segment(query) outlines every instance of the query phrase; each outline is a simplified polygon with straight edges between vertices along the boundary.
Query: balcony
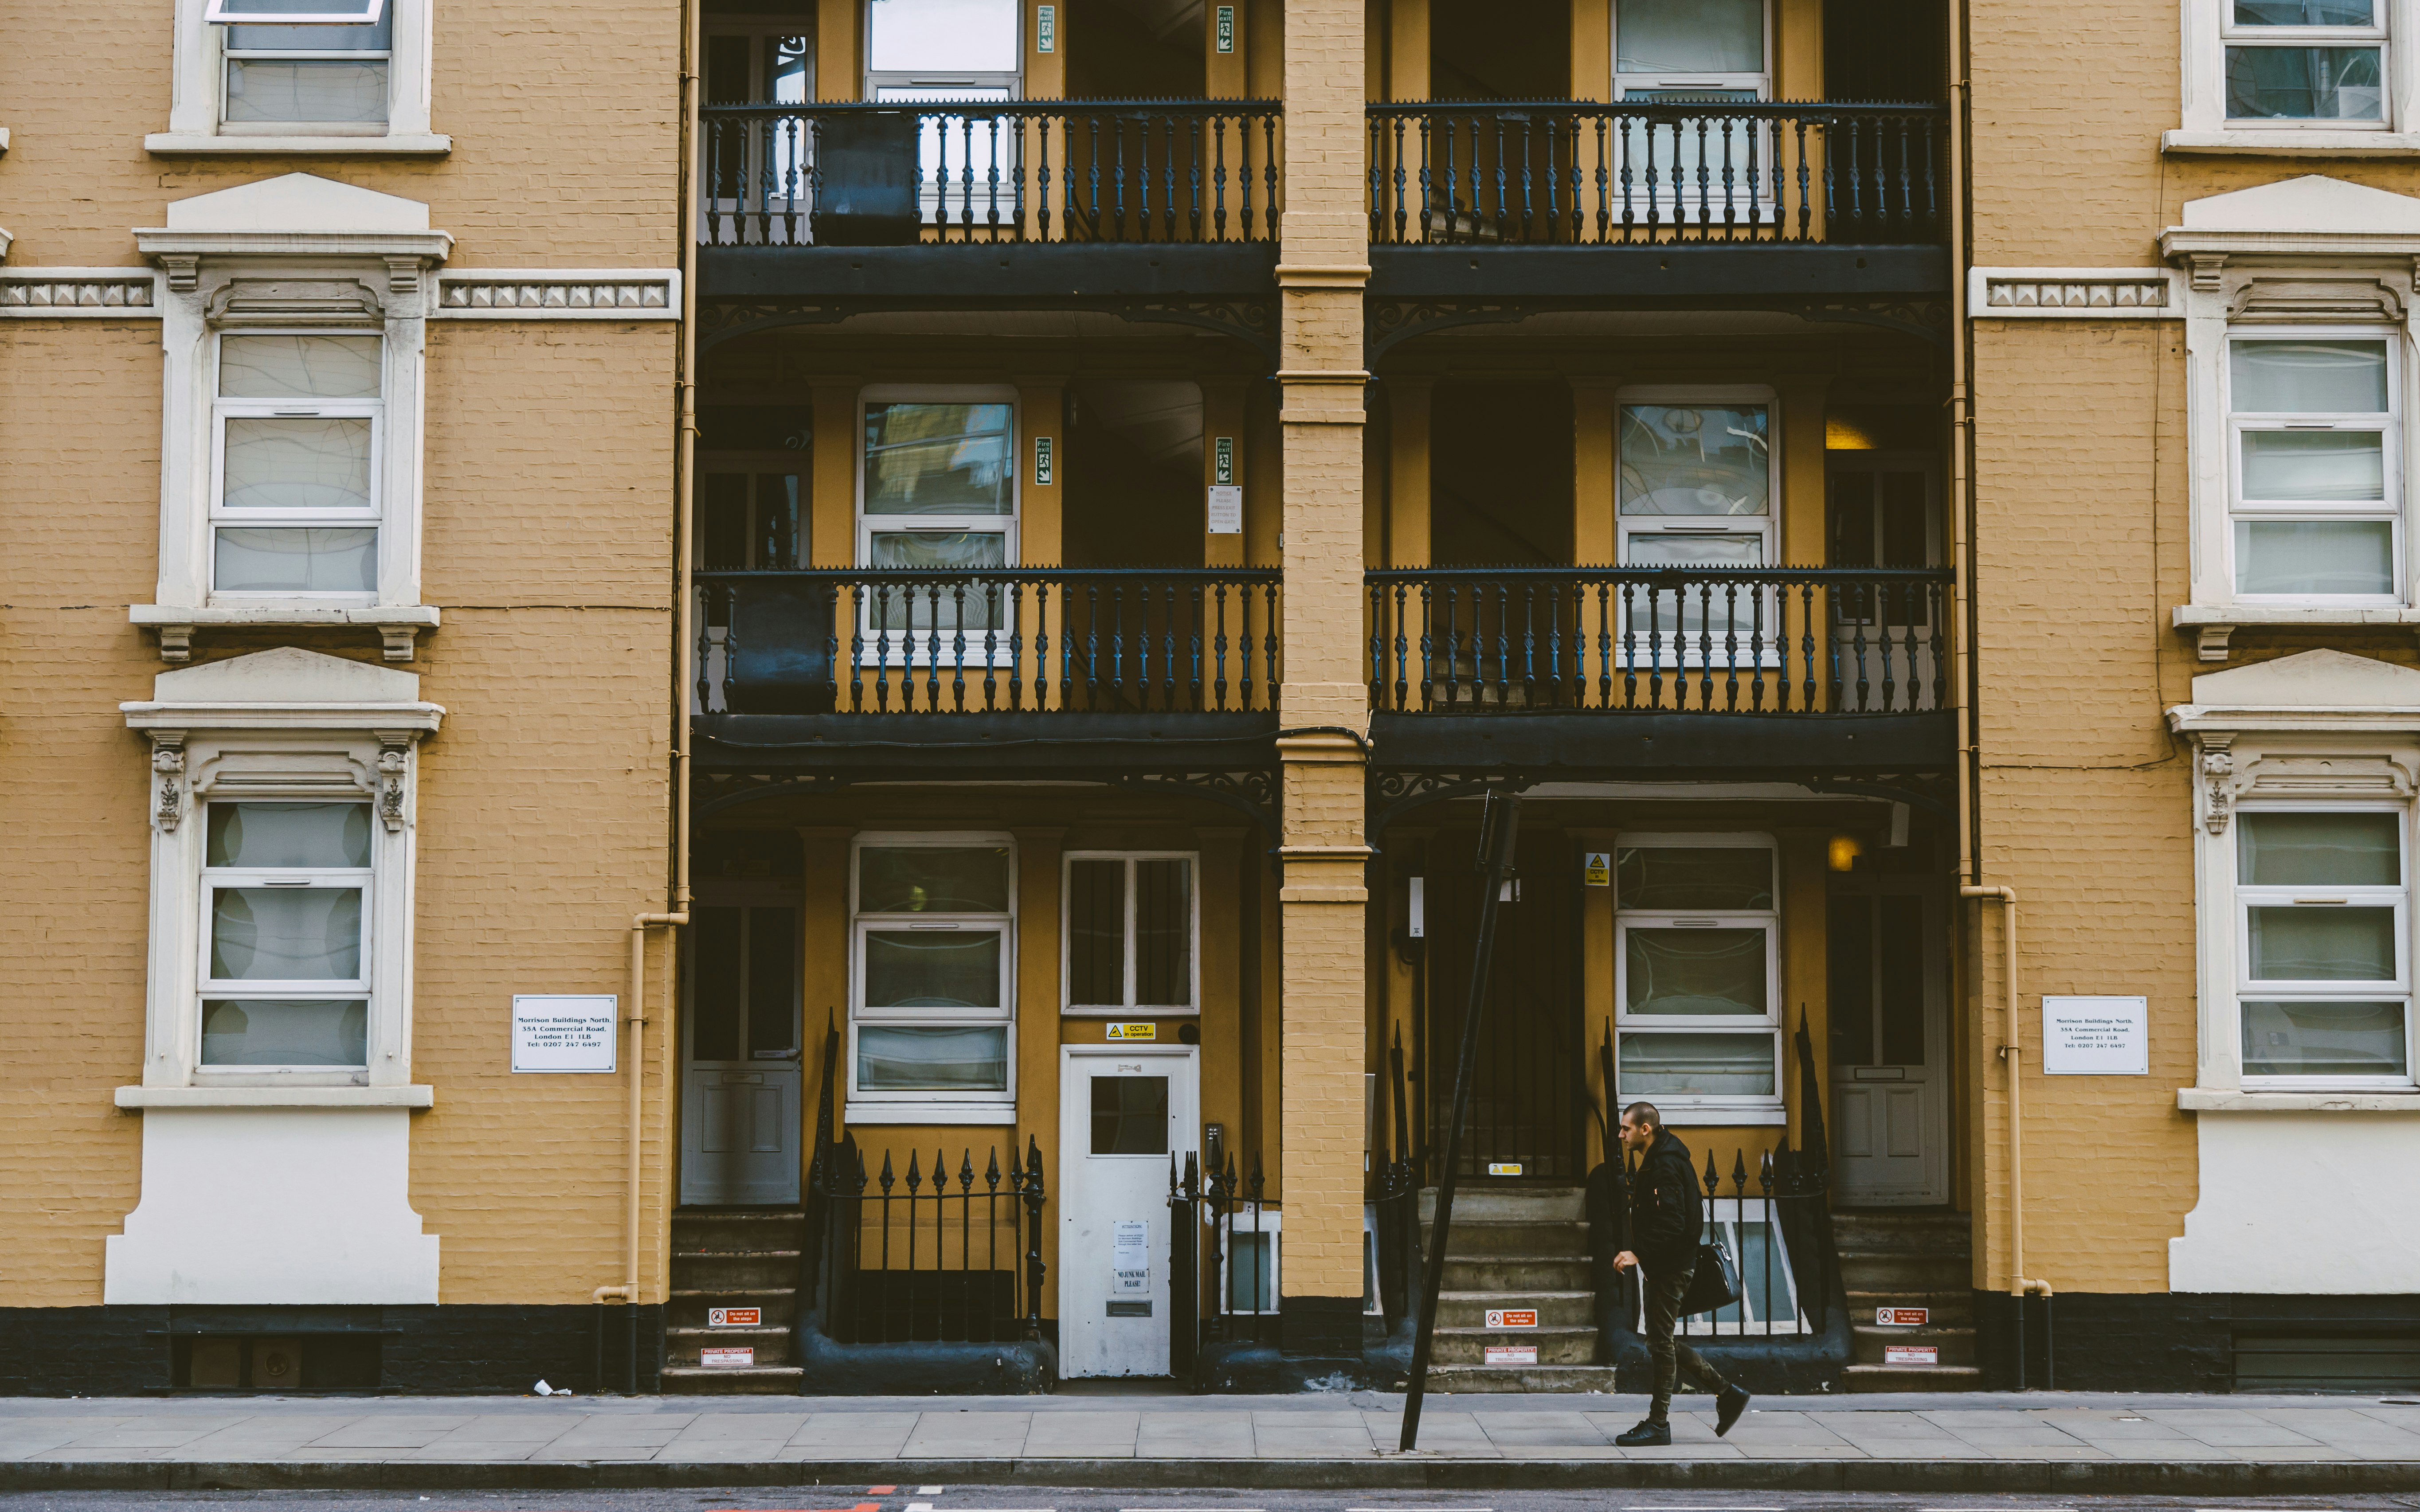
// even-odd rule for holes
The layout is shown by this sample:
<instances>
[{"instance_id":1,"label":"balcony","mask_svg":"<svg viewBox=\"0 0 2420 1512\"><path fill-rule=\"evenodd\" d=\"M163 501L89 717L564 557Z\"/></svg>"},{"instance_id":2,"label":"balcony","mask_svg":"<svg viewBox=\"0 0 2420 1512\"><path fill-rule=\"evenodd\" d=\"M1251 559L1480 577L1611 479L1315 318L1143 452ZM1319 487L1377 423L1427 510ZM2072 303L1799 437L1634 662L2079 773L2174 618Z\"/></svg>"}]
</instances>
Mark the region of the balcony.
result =
<instances>
[{"instance_id":1,"label":"balcony","mask_svg":"<svg viewBox=\"0 0 2420 1512\"><path fill-rule=\"evenodd\" d=\"M854 780L936 771L1009 776L1260 766L1267 761L1280 678L1280 573L1271 569L1021 567L958 570L827 569L701 572L696 714L705 767L761 774L820 772Z\"/></svg>"},{"instance_id":2,"label":"balcony","mask_svg":"<svg viewBox=\"0 0 2420 1512\"><path fill-rule=\"evenodd\" d=\"M1369 639L1365 666L1373 710L1372 743L1383 766L1402 770L1515 769L1534 774L1892 775L1947 770L1954 744L1946 675L1948 569L1512 567L1392 569L1366 573Z\"/></svg>"},{"instance_id":3,"label":"balcony","mask_svg":"<svg viewBox=\"0 0 2420 1512\"><path fill-rule=\"evenodd\" d=\"M1280 221L1280 107L1267 100L1058 100L707 106L702 111L700 224L702 292L716 300L818 299L895 309L978 301L1065 305L1071 301L1252 295L1272 291Z\"/></svg>"},{"instance_id":4,"label":"balcony","mask_svg":"<svg viewBox=\"0 0 2420 1512\"><path fill-rule=\"evenodd\" d=\"M1941 105L1861 103L1488 101L1374 104L1368 108L1367 193L1374 301L1503 299L1595 308L1765 304L1783 309L1843 296L1888 301L1947 296L1947 116Z\"/></svg>"}]
</instances>

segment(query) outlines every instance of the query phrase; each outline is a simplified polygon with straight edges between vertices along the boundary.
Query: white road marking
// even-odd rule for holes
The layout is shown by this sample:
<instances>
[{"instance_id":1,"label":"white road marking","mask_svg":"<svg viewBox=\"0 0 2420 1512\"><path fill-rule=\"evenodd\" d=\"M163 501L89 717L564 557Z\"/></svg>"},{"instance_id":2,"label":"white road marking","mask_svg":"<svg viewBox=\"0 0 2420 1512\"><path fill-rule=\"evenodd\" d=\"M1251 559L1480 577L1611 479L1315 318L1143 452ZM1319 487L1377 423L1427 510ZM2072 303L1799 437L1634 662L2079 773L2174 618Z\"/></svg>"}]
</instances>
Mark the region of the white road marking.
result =
<instances>
[{"instance_id":1,"label":"white road marking","mask_svg":"<svg viewBox=\"0 0 2420 1512\"><path fill-rule=\"evenodd\" d=\"M945 1488L941 1486L922 1486L917 1489L918 1494L929 1496L941 1494L945 1491Z\"/></svg>"}]
</instances>

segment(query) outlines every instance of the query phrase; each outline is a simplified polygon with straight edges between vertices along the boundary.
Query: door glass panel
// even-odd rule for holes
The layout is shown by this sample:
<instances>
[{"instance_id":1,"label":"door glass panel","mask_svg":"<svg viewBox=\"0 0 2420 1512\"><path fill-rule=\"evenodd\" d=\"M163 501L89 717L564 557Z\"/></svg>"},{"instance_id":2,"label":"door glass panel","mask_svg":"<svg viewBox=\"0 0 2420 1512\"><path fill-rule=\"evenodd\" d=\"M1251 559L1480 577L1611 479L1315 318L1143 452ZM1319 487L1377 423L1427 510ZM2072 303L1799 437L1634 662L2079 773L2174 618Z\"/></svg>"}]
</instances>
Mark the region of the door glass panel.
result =
<instances>
[{"instance_id":1,"label":"door glass panel","mask_svg":"<svg viewBox=\"0 0 2420 1512\"><path fill-rule=\"evenodd\" d=\"M208 809L207 865L215 868L365 868L369 866L370 832L368 804L349 802L309 803L213 802Z\"/></svg>"},{"instance_id":2,"label":"door glass panel","mask_svg":"<svg viewBox=\"0 0 2420 1512\"><path fill-rule=\"evenodd\" d=\"M1166 1076L1094 1075L1091 1080L1092 1153L1098 1155L1163 1155L1168 1153L1169 1081Z\"/></svg>"},{"instance_id":3,"label":"door glass panel","mask_svg":"<svg viewBox=\"0 0 2420 1512\"><path fill-rule=\"evenodd\" d=\"M1137 980L1136 999L1139 1004L1162 1007L1191 1007L1191 931L1190 862L1182 858L1148 858L1135 862Z\"/></svg>"},{"instance_id":4,"label":"door glass panel","mask_svg":"<svg viewBox=\"0 0 2420 1512\"><path fill-rule=\"evenodd\" d=\"M1690 1094L1770 1096L1775 1090L1774 1039L1770 1034L1627 1032L1618 1035L1618 1088L1621 1097Z\"/></svg>"},{"instance_id":5,"label":"door glass panel","mask_svg":"<svg viewBox=\"0 0 2420 1512\"><path fill-rule=\"evenodd\" d=\"M858 1026L858 1087L864 1091L1002 1091L1006 1090L1007 1032L1005 1026L948 1027L863 1025Z\"/></svg>"},{"instance_id":6,"label":"door glass panel","mask_svg":"<svg viewBox=\"0 0 2420 1512\"><path fill-rule=\"evenodd\" d=\"M1873 1065L1875 1045L1872 924L1873 900L1860 895L1836 895L1827 900L1827 964L1832 1058L1836 1066Z\"/></svg>"},{"instance_id":7,"label":"door glass panel","mask_svg":"<svg viewBox=\"0 0 2420 1512\"><path fill-rule=\"evenodd\" d=\"M1763 1016L1767 1011L1766 933L1761 928L1711 928L1679 929L1633 928L1628 931L1625 960L1627 1012L1642 1014Z\"/></svg>"},{"instance_id":8,"label":"door glass panel","mask_svg":"<svg viewBox=\"0 0 2420 1512\"><path fill-rule=\"evenodd\" d=\"M1763 847L1678 846L1624 848L1618 853L1618 906L1623 910L1675 913L1772 909L1773 852Z\"/></svg>"},{"instance_id":9,"label":"door glass panel","mask_svg":"<svg viewBox=\"0 0 2420 1512\"><path fill-rule=\"evenodd\" d=\"M749 476L742 473L707 473L701 479L701 565L706 570L737 570L747 568L750 527L747 501Z\"/></svg>"},{"instance_id":10,"label":"door glass panel","mask_svg":"<svg viewBox=\"0 0 2420 1512\"><path fill-rule=\"evenodd\" d=\"M1887 899L1878 910L1876 975L1878 979L1882 1065L1920 1066L1926 1062L1923 909L1916 898Z\"/></svg>"},{"instance_id":11,"label":"door glass panel","mask_svg":"<svg viewBox=\"0 0 2420 1512\"><path fill-rule=\"evenodd\" d=\"M361 976L361 890L357 888L219 888L213 890L210 955L210 978L221 980L352 980Z\"/></svg>"},{"instance_id":12,"label":"door glass panel","mask_svg":"<svg viewBox=\"0 0 2420 1512\"><path fill-rule=\"evenodd\" d=\"M752 1058L773 1058L796 1049L796 918L787 907L756 907L749 910L748 968L748 1048Z\"/></svg>"},{"instance_id":13,"label":"door glass panel","mask_svg":"<svg viewBox=\"0 0 2420 1512\"><path fill-rule=\"evenodd\" d=\"M2252 887L2393 887L2401 884L2400 847L2401 814L2389 811L2348 812L2272 811L2244 813L2238 820L2239 885Z\"/></svg>"},{"instance_id":14,"label":"door glass panel","mask_svg":"<svg viewBox=\"0 0 2420 1512\"><path fill-rule=\"evenodd\" d=\"M366 1004L361 1000L204 1000L201 1063L205 1065L300 1065L357 1067L366 1065Z\"/></svg>"},{"instance_id":15,"label":"door glass panel","mask_svg":"<svg viewBox=\"0 0 2420 1512\"><path fill-rule=\"evenodd\" d=\"M706 39L706 92L707 104L750 104L753 83L751 73L751 39L746 36L715 36Z\"/></svg>"},{"instance_id":16,"label":"door glass panel","mask_svg":"<svg viewBox=\"0 0 2420 1512\"><path fill-rule=\"evenodd\" d=\"M868 932L864 954L864 1003L869 1008L1000 1008L1001 937L998 932L970 930L943 933Z\"/></svg>"},{"instance_id":17,"label":"door glass panel","mask_svg":"<svg viewBox=\"0 0 2420 1512\"><path fill-rule=\"evenodd\" d=\"M2248 908L2250 975L2255 980L2390 980L2396 978L2395 910L2391 908L2305 907L2254 907Z\"/></svg>"},{"instance_id":18,"label":"door glass panel","mask_svg":"<svg viewBox=\"0 0 2420 1512\"><path fill-rule=\"evenodd\" d=\"M1828 565L1836 567L1869 567L1875 564L1875 473L1837 469L1829 476L1829 506L1831 536Z\"/></svg>"},{"instance_id":19,"label":"door glass panel","mask_svg":"<svg viewBox=\"0 0 2420 1512\"><path fill-rule=\"evenodd\" d=\"M1069 862L1068 887L1070 1003L1081 1006L1119 1006L1125 1003L1124 919L1125 862L1115 859L1079 859Z\"/></svg>"},{"instance_id":20,"label":"door glass panel","mask_svg":"<svg viewBox=\"0 0 2420 1512\"><path fill-rule=\"evenodd\" d=\"M2246 1000L2242 1003L2243 1072L2245 1075L2348 1076L2409 1076L2410 1071L2404 1004L2391 1001L2316 1002Z\"/></svg>"},{"instance_id":21,"label":"door glass panel","mask_svg":"<svg viewBox=\"0 0 2420 1512\"><path fill-rule=\"evenodd\" d=\"M737 1060L741 1056L742 945L742 910L732 907L700 907L696 914L694 999L692 1006L691 1056L698 1061Z\"/></svg>"},{"instance_id":22,"label":"door glass panel","mask_svg":"<svg viewBox=\"0 0 2420 1512\"><path fill-rule=\"evenodd\" d=\"M1009 886L1008 850L1004 847L868 847L859 852L861 913L1007 913Z\"/></svg>"}]
</instances>

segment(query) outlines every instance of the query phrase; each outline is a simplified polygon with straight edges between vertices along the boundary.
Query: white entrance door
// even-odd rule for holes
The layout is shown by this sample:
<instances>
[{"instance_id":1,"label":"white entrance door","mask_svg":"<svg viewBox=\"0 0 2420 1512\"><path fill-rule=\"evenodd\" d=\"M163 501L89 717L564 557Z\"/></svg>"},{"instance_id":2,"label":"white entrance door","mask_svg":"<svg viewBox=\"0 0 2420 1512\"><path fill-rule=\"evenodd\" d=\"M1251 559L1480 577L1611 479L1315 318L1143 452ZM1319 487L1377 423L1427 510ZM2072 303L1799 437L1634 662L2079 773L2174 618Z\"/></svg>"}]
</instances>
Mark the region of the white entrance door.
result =
<instances>
[{"instance_id":1,"label":"white entrance door","mask_svg":"<svg viewBox=\"0 0 2420 1512\"><path fill-rule=\"evenodd\" d=\"M1062 1210L1059 1286L1061 1371L1066 1377L1166 1376L1170 1371L1170 1212L1168 1202L1171 1153L1180 1165L1198 1130L1198 1060L1194 1047L1067 1046L1063 1057L1061 1155Z\"/></svg>"},{"instance_id":2,"label":"white entrance door","mask_svg":"<svg viewBox=\"0 0 2420 1512\"><path fill-rule=\"evenodd\" d=\"M799 1200L800 1100L799 918L796 902L769 892L760 899L698 905L694 908L684 1027L681 1202L705 1205L791 1205Z\"/></svg>"},{"instance_id":3,"label":"white entrance door","mask_svg":"<svg viewBox=\"0 0 2420 1512\"><path fill-rule=\"evenodd\" d=\"M1937 886L1919 878L1857 878L1828 896L1831 1051L1835 1191L1844 1202L1878 1206L1929 1205L1947 1201L1947 1003L1942 899Z\"/></svg>"}]
</instances>

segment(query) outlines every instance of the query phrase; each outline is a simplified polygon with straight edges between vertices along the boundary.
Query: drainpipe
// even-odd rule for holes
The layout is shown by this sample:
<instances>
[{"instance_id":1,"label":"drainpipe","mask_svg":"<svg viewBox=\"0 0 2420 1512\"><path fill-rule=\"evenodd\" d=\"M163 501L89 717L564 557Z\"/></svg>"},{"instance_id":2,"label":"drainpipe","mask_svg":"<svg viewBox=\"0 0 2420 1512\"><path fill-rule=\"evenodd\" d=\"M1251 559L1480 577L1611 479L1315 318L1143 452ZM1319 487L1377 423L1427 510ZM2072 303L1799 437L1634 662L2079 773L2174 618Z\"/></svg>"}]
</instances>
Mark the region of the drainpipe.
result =
<instances>
[{"instance_id":1,"label":"drainpipe","mask_svg":"<svg viewBox=\"0 0 2420 1512\"><path fill-rule=\"evenodd\" d=\"M1959 888L1961 898L1993 899L2003 904L2004 976L2004 1024L2007 1039L1999 1052L2008 1068L2008 1144L2010 1251L2009 1290L2017 1303L2017 1389L2024 1387L2024 1298L2029 1295L2053 1296L2049 1282L2025 1276L2023 1220L2023 1158L2021 1101L2022 1033L2017 976L2019 896L2012 887L1965 885Z\"/></svg>"}]
</instances>

